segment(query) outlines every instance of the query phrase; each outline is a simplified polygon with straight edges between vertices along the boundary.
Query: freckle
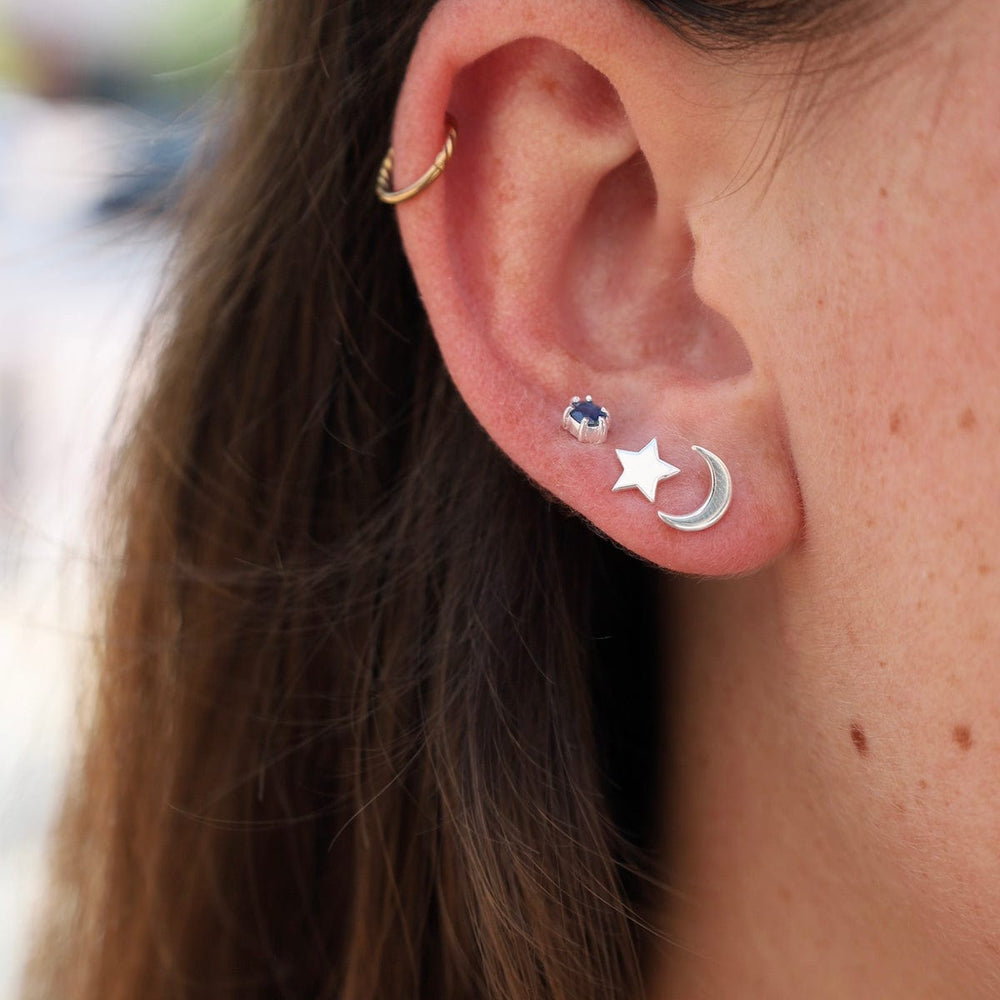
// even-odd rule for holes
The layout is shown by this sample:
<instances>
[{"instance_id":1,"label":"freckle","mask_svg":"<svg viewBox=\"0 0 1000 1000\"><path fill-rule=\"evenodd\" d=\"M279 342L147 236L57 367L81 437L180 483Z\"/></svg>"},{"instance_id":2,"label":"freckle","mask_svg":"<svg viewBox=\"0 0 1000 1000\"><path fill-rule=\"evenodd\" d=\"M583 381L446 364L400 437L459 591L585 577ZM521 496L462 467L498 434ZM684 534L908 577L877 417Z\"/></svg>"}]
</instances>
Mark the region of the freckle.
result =
<instances>
[{"instance_id":1,"label":"freckle","mask_svg":"<svg viewBox=\"0 0 1000 1000\"><path fill-rule=\"evenodd\" d=\"M925 791L928 787L928 782L924 779L920 779L918 783L918 788Z\"/></svg>"},{"instance_id":2,"label":"freckle","mask_svg":"<svg viewBox=\"0 0 1000 1000\"><path fill-rule=\"evenodd\" d=\"M963 518L958 518L955 523L955 532L962 532L965 526L965 522Z\"/></svg>"},{"instance_id":3,"label":"freckle","mask_svg":"<svg viewBox=\"0 0 1000 1000\"><path fill-rule=\"evenodd\" d=\"M889 423L889 429L891 434L895 435L899 433L902 427L903 417L902 408L898 408L890 414Z\"/></svg>"},{"instance_id":4,"label":"freckle","mask_svg":"<svg viewBox=\"0 0 1000 1000\"><path fill-rule=\"evenodd\" d=\"M863 757L868 757L870 752L866 735L861 726L857 723L852 723L850 727L850 734L852 742L858 754Z\"/></svg>"},{"instance_id":5,"label":"freckle","mask_svg":"<svg viewBox=\"0 0 1000 1000\"><path fill-rule=\"evenodd\" d=\"M966 408L962 413L959 419L958 424L959 428L965 430L972 430L977 424L977 418L974 412L971 408Z\"/></svg>"},{"instance_id":6,"label":"freckle","mask_svg":"<svg viewBox=\"0 0 1000 1000\"><path fill-rule=\"evenodd\" d=\"M501 184L494 187L494 195L501 204L511 204L516 198L516 193L512 185L505 185Z\"/></svg>"},{"instance_id":7,"label":"freckle","mask_svg":"<svg viewBox=\"0 0 1000 1000\"><path fill-rule=\"evenodd\" d=\"M558 89L558 82L553 76L544 76L540 82L541 88L551 95L554 95Z\"/></svg>"},{"instance_id":8,"label":"freckle","mask_svg":"<svg viewBox=\"0 0 1000 1000\"><path fill-rule=\"evenodd\" d=\"M984 564L979 564L977 568L979 575L984 576L991 574L993 572L993 568L991 565L983 563Z\"/></svg>"},{"instance_id":9,"label":"freckle","mask_svg":"<svg viewBox=\"0 0 1000 1000\"><path fill-rule=\"evenodd\" d=\"M968 751L971 747L973 742L970 727L966 725L958 725L954 727L952 735L954 742L964 751Z\"/></svg>"},{"instance_id":10,"label":"freckle","mask_svg":"<svg viewBox=\"0 0 1000 1000\"><path fill-rule=\"evenodd\" d=\"M825 305L825 299L821 297L816 299L816 306L819 308L823 308Z\"/></svg>"},{"instance_id":11,"label":"freckle","mask_svg":"<svg viewBox=\"0 0 1000 1000\"><path fill-rule=\"evenodd\" d=\"M875 518L871 516L866 516L866 527L869 529L873 529L876 524Z\"/></svg>"},{"instance_id":12,"label":"freckle","mask_svg":"<svg viewBox=\"0 0 1000 1000\"><path fill-rule=\"evenodd\" d=\"M907 808L905 803L897 800L893 802L893 806L896 813L900 816L905 816L907 812Z\"/></svg>"},{"instance_id":13,"label":"freckle","mask_svg":"<svg viewBox=\"0 0 1000 1000\"><path fill-rule=\"evenodd\" d=\"M883 199L888 198L888 192L887 188L883 186L879 190L879 197Z\"/></svg>"}]
</instances>

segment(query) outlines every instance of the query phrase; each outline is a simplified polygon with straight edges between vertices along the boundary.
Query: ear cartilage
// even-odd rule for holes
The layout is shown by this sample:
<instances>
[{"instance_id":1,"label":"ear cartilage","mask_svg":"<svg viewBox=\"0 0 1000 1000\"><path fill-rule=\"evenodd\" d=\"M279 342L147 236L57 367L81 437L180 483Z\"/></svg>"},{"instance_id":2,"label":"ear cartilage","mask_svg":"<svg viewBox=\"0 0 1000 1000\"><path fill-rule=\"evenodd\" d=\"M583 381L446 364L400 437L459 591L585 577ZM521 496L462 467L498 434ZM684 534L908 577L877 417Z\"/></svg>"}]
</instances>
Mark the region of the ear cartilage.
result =
<instances>
[{"instance_id":1,"label":"ear cartilage","mask_svg":"<svg viewBox=\"0 0 1000 1000\"><path fill-rule=\"evenodd\" d=\"M583 400L578 396L573 396L562 417L562 427L582 443L591 444L599 444L605 442L610 426L610 414L606 408L595 403L589 394Z\"/></svg>"}]
</instances>

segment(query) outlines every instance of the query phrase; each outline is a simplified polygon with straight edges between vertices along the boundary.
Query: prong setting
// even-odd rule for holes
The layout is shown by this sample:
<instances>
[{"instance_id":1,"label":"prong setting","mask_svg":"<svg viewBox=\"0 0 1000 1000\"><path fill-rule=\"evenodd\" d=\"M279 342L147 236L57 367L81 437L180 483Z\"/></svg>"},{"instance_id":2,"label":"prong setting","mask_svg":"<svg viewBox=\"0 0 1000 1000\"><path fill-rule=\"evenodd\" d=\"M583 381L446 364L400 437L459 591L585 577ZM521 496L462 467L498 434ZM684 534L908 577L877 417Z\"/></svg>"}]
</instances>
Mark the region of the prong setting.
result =
<instances>
[{"instance_id":1,"label":"prong setting","mask_svg":"<svg viewBox=\"0 0 1000 1000\"><path fill-rule=\"evenodd\" d=\"M610 414L606 408L594 403L592 396L587 395L584 400L574 395L562 415L562 427L579 441L586 444L599 444L605 442L610 426Z\"/></svg>"}]
</instances>

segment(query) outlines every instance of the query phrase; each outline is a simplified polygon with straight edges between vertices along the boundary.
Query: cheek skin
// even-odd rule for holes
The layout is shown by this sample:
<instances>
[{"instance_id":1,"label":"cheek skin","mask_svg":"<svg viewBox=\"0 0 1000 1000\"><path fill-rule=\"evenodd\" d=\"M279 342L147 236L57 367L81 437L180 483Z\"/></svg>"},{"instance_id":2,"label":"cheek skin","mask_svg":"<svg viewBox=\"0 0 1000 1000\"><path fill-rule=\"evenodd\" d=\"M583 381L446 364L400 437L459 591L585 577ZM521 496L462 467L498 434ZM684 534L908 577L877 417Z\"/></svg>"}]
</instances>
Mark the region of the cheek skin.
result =
<instances>
[{"instance_id":1,"label":"cheek skin","mask_svg":"<svg viewBox=\"0 0 1000 1000\"><path fill-rule=\"evenodd\" d=\"M844 830L914 913L948 912L985 953L1000 953L1000 511L1000 281L994 260L1000 229L1000 10L973 2L942 21L937 38L873 85L871 96L831 110L823 126L779 165L763 199L748 197L748 220L770 212L767 247L739 245L738 230L727 253L755 263L745 276L748 311L740 320L768 345L765 356L783 401L806 513L803 545L784 563L788 644L811 688L800 707L821 736L827 781L849 805Z\"/></svg>"}]
</instances>

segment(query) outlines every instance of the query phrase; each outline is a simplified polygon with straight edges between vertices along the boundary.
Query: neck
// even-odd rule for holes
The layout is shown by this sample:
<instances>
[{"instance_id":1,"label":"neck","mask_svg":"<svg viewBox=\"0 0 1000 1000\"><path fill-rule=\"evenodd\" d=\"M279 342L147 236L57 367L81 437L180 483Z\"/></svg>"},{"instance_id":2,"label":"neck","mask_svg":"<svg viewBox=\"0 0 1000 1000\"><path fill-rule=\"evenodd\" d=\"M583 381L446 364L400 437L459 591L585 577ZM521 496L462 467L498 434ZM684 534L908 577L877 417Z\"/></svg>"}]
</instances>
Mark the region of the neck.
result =
<instances>
[{"instance_id":1,"label":"neck","mask_svg":"<svg viewBox=\"0 0 1000 1000\"><path fill-rule=\"evenodd\" d=\"M792 560L743 581L666 580L663 646L667 667L667 733L663 833L667 893L660 922L664 937L651 966L650 1000L824 998L971 997L980 995L950 948L942 946L936 915L920 913L919 886L897 857L878 788L868 779L866 735L850 723L859 685L858 656L848 656L828 618L796 596L811 593Z\"/></svg>"}]
</instances>

